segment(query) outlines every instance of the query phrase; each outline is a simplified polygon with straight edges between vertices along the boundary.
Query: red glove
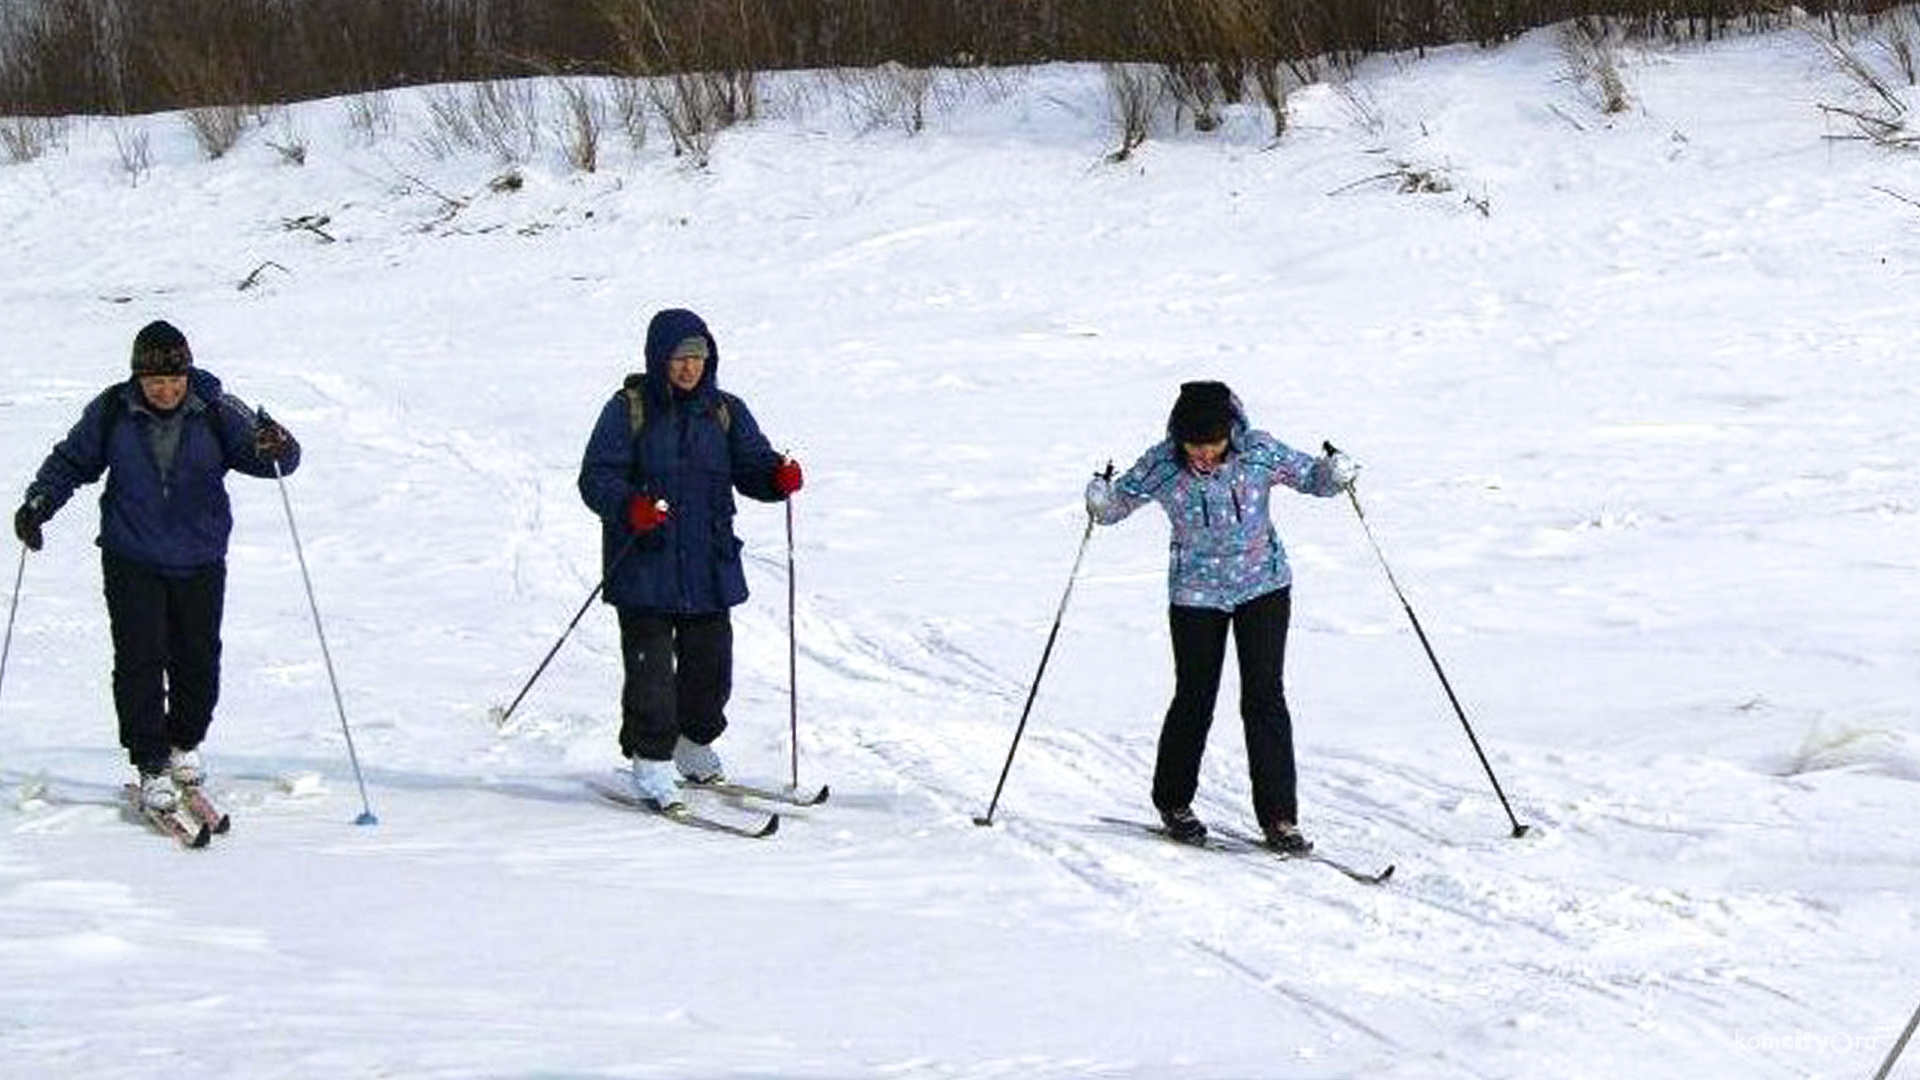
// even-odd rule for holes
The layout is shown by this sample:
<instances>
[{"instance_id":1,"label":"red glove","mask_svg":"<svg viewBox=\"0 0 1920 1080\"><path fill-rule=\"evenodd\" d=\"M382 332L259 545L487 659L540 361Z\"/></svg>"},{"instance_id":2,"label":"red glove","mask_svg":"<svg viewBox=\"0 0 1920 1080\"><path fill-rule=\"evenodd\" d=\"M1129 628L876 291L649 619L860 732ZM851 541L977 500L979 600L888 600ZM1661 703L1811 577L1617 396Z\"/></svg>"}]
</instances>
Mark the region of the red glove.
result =
<instances>
[{"instance_id":1,"label":"red glove","mask_svg":"<svg viewBox=\"0 0 1920 1080\"><path fill-rule=\"evenodd\" d=\"M789 496L803 487L803 475L800 463L788 457L772 473L772 485L776 492L782 496Z\"/></svg>"},{"instance_id":2,"label":"red glove","mask_svg":"<svg viewBox=\"0 0 1920 1080\"><path fill-rule=\"evenodd\" d=\"M657 499L648 495L635 495L630 500L628 508L628 521L633 533L642 534L651 532L667 521L670 515L670 505L663 499Z\"/></svg>"}]
</instances>

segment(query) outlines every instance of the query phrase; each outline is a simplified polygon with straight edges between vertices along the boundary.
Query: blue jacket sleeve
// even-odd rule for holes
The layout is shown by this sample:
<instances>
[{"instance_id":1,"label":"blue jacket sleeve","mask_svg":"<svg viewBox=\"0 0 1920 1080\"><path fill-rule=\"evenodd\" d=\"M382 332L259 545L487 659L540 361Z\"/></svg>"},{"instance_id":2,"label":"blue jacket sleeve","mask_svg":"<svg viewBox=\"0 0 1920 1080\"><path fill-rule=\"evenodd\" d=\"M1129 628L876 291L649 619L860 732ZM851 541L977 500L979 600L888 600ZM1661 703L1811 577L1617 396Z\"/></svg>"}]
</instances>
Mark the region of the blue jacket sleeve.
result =
<instances>
[{"instance_id":1,"label":"blue jacket sleeve","mask_svg":"<svg viewBox=\"0 0 1920 1080\"><path fill-rule=\"evenodd\" d=\"M108 466L106 440L107 434L106 411L115 405L111 400L118 387L96 396L85 408L80 418L44 461L26 492L26 499L45 498L49 515L62 507L78 488L99 479Z\"/></svg>"},{"instance_id":2,"label":"blue jacket sleeve","mask_svg":"<svg viewBox=\"0 0 1920 1080\"><path fill-rule=\"evenodd\" d=\"M218 417L215 427L221 440L223 452L228 467L243 474L260 478L273 478L275 473L273 464L261 458L256 449L256 438L259 426L257 413L236 396L222 392L214 404ZM298 469L301 459L301 447L289 430L287 448L279 462L279 474L291 475Z\"/></svg>"},{"instance_id":3,"label":"blue jacket sleeve","mask_svg":"<svg viewBox=\"0 0 1920 1080\"><path fill-rule=\"evenodd\" d=\"M1110 482L1098 476L1089 483L1086 494L1089 513L1097 524L1108 525L1122 521L1141 506L1155 498L1176 475L1180 466L1172 455L1170 443L1164 441L1150 448L1120 477Z\"/></svg>"},{"instance_id":4,"label":"blue jacket sleeve","mask_svg":"<svg viewBox=\"0 0 1920 1080\"><path fill-rule=\"evenodd\" d=\"M628 416L624 399L616 394L603 409L593 429L584 453L577 484L584 503L605 522L621 522L634 492L629 480L632 458L632 450Z\"/></svg>"},{"instance_id":5,"label":"blue jacket sleeve","mask_svg":"<svg viewBox=\"0 0 1920 1080\"><path fill-rule=\"evenodd\" d=\"M1244 453L1249 464L1268 473L1270 486L1284 485L1303 493L1323 497L1337 496L1341 489L1335 484L1327 461L1294 449L1263 432L1254 432Z\"/></svg>"},{"instance_id":6,"label":"blue jacket sleeve","mask_svg":"<svg viewBox=\"0 0 1920 1080\"><path fill-rule=\"evenodd\" d=\"M782 455L774 451L745 403L729 394L727 406L731 415L728 440L731 480L736 490L747 497L764 502L783 502L783 497L773 486L773 473L782 461Z\"/></svg>"}]
</instances>

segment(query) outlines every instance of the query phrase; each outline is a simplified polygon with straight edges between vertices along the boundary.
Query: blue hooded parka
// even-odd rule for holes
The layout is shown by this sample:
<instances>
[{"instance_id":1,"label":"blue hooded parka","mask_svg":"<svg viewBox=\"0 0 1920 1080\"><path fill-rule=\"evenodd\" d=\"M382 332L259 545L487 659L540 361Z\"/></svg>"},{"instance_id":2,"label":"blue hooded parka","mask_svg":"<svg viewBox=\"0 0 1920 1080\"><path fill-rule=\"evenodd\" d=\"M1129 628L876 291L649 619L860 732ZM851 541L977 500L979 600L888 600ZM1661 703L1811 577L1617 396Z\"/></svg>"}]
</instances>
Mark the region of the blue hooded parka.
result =
<instances>
[{"instance_id":1,"label":"blue hooded parka","mask_svg":"<svg viewBox=\"0 0 1920 1080\"><path fill-rule=\"evenodd\" d=\"M666 614L701 614L721 611L744 602L748 594L741 558L742 543L734 533L735 491L759 501L778 502L783 498L773 485L773 473L783 459L770 445L742 400L717 388L718 346L703 320L690 310L670 309L655 314L647 330L644 374L628 381L641 396L643 421L636 435L627 389L613 395L600 412L584 454L577 484L584 503L602 520L604 600L618 608ZM687 393L674 389L668 379L669 357L682 339L704 337L709 353L700 382ZM633 534L628 523L628 506L635 495L665 500L670 506L668 520L647 534Z\"/></svg>"},{"instance_id":2,"label":"blue hooded parka","mask_svg":"<svg viewBox=\"0 0 1920 1080\"><path fill-rule=\"evenodd\" d=\"M107 475L101 498L99 546L113 554L163 571L188 572L224 562L234 521L223 477L230 470L265 479L275 476L274 467L255 453L256 416L244 403L224 392L218 378L201 368L188 369L188 393L181 405L180 435L169 465L164 471L150 433L156 417L133 378L104 390L86 406L79 420L46 459L26 493L28 499L45 498L49 515L61 508L81 486ZM296 471L300 458L298 443L291 443L279 466L284 475Z\"/></svg>"}]
</instances>

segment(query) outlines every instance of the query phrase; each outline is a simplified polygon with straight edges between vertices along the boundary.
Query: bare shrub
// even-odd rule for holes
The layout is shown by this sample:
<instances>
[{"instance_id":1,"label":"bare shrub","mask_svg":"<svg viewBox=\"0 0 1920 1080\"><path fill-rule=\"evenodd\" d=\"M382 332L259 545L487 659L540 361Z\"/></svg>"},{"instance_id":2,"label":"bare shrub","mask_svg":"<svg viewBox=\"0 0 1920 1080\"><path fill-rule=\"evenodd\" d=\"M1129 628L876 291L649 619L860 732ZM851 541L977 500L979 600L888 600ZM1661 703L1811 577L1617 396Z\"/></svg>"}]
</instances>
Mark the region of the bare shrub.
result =
<instances>
[{"instance_id":1,"label":"bare shrub","mask_svg":"<svg viewBox=\"0 0 1920 1080\"><path fill-rule=\"evenodd\" d=\"M1878 44L1889 61L1904 78L1909 86L1920 85L1920 8L1905 6L1886 13L1878 31Z\"/></svg>"},{"instance_id":2,"label":"bare shrub","mask_svg":"<svg viewBox=\"0 0 1920 1080\"><path fill-rule=\"evenodd\" d=\"M1619 68L1616 42L1607 22L1598 18L1579 18L1561 24L1558 39L1559 49L1567 67L1568 77L1601 113L1612 116L1630 109L1629 94Z\"/></svg>"},{"instance_id":3,"label":"bare shrub","mask_svg":"<svg viewBox=\"0 0 1920 1080\"><path fill-rule=\"evenodd\" d=\"M1862 106L1820 105L1821 110L1831 116L1841 117L1851 122L1858 133L1847 137L1867 140L1888 149L1920 149L1920 134L1909 128L1909 107L1892 88L1888 77L1873 66L1839 33L1832 30L1824 32L1809 24L1808 32L1838 72L1852 84L1859 95L1867 100Z\"/></svg>"},{"instance_id":4,"label":"bare shrub","mask_svg":"<svg viewBox=\"0 0 1920 1080\"><path fill-rule=\"evenodd\" d=\"M524 162L536 155L541 143L541 110L534 84L524 80L510 81L490 81L473 84L469 89L470 110L474 126L486 146L502 164Z\"/></svg>"},{"instance_id":5,"label":"bare shrub","mask_svg":"<svg viewBox=\"0 0 1920 1080\"><path fill-rule=\"evenodd\" d=\"M189 128L202 152L211 160L221 158L237 145L247 128L251 110L242 105L214 105L189 109L182 114L183 121Z\"/></svg>"},{"instance_id":6,"label":"bare shrub","mask_svg":"<svg viewBox=\"0 0 1920 1080\"><path fill-rule=\"evenodd\" d=\"M1351 122L1360 130L1370 135L1379 135L1385 131L1386 123L1378 105L1364 86L1348 81L1344 81L1334 85L1335 93Z\"/></svg>"},{"instance_id":7,"label":"bare shrub","mask_svg":"<svg viewBox=\"0 0 1920 1080\"><path fill-rule=\"evenodd\" d=\"M1216 80L1212 66L1204 63L1174 62L1163 66L1161 75L1167 94L1175 103L1177 114L1191 114L1194 130L1204 133L1216 130L1221 124L1221 88Z\"/></svg>"},{"instance_id":8,"label":"bare shrub","mask_svg":"<svg viewBox=\"0 0 1920 1080\"><path fill-rule=\"evenodd\" d=\"M637 152L645 147L648 133L648 93L646 80L630 77L619 77L614 80L611 91L613 121L625 136L630 150Z\"/></svg>"},{"instance_id":9,"label":"bare shrub","mask_svg":"<svg viewBox=\"0 0 1920 1080\"><path fill-rule=\"evenodd\" d=\"M504 165L527 161L538 153L541 143L541 111L536 88L525 79L509 82L489 81L460 87L446 86L431 88L424 96L428 114L428 127L419 139L421 147L439 158L463 151L487 153Z\"/></svg>"},{"instance_id":10,"label":"bare shrub","mask_svg":"<svg viewBox=\"0 0 1920 1080\"><path fill-rule=\"evenodd\" d=\"M760 78L757 72L749 68L738 67L725 70L706 73L703 77L709 84L709 92L720 107L723 128L754 121L760 115Z\"/></svg>"},{"instance_id":11,"label":"bare shrub","mask_svg":"<svg viewBox=\"0 0 1920 1080\"><path fill-rule=\"evenodd\" d=\"M1288 125L1288 102L1290 73L1287 67L1274 61L1255 63L1252 73L1261 101L1272 120L1272 138L1276 143L1285 135Z\"/></svg>"},{"instance_id":12,"label":"bare shrub","mask_svg":"<svg viewBox=\"0 0 1920 1080\"><path fill-rule=\"evenodd\" d=\"M607 127L607 106L596 84L556 80L562 103L561 115L555 120L555 133L567 161L575 170L591 173L597 170L600 154L600 146Z\"/></svg>"},{"instance_id":13,"label":"bare shrub","mask_svg":"<svg viewBox=\"0 0 1920 1080\"><path fill-rule=\"evenodd\" d=\"M152 163L149 132L142 126L131 126L115 120L111 132L122 172L128 176L131 184L136 187L150 170Z\"/></svg>"},{"instance_id":14,"label":"bare shrub","mask_svg":"<svg viewBox=\"0 0 1920 1080\"><path fill-rule=\"evenodd\" d=\"M429 89L423 96L427 112L427 127L419 139L421 146L434 156L444 158L462 150L478 150L485 147L476 125L468 110L466 101L457 87L443 86Z\"/></svg>"},{"instance_id":15,"label":"bare shrub","mask_svg":"<svg viewBox=\"0 0 1920 1080\"><path fill-rule=\"evenodd\" d=\"M380 138L391 133L393 129L392 102L384 91L372 91L367 93L353 95L343 100L342 107L350 129L365 145L371 145Z\"/></svg>"},{"instance_id":16,"label":"bare shrub","mask_svg":"<svg viewBox=\"0 0 1920 1080\"><path fill-rule=\"evenodd\" d=\"M650 99L668 132L676 157L686 157L696 168L704 168L710 163L712 147L720 131L753 117L758 110L758 88L753 72L702 72L669 76L649 82L648 89Z\"/></svg>"},{"instance_id":17,"label":"bare shrub","mask_svg":"<svg viewBox=\"0 0 1920 1080\"><path fill-rule=\"evenodd\" d=\"M1151 65L1111 63L1103 65L1108 107L1120 137L1120 146L1106 156L1109 162L1118 163L1128 160L1147 139L1164 100L1166 84L1159 71Z\"/></svg>"},{"instance_id":18,"label":"bare shrub","mask_svg":"<svg viewBox=\"0 0 1920 1080\"><path fill-rule=\"evenodd\" d=\"M897 125L910 134L917 134L925 129L929 104L938 104L937 92L940 86L940 73L932 69L912 68L892 61L873 68L844 69L835 73L840 98L850 111L854 122L866 131Z\"/></svg>"},{"instance_id":19,"label":"bare shrub","mask_svg":"<svg viewBox=\"0 0 1920 1080\"><path fill-rule=\"evenodd\" d=\"M711 149L720 128L719 118L706 92L706 83L695 76L672 76L649 83L649 95L655 109L667 131L676 157L687 157L696 168L705 168L710 161Z\"/></svg>"},{"instance_id":20,"label":"bare shrub","mask_svg":"<svg viewBox=\"0 0 1920 1080\"><path fill-rule=\"evenodd\" d=\"M65 146L69 121L63 117L8 117L0 120L0 142L12 163L23 163L38 159L50 149Z\"/></svg>"},{"instance_id":21,"label":"bare shrub","mask_svg":"<svg viewBox=\"0 0 1920 1080\"><path fill-rule=\"evenodd\" d=\"M308 139L299 123L287 109L275 110L275 135L265 140L268 146L276 152L284 163L295 166L303 166L306 162L308 147Z\"/></svg>"}]
</instances>

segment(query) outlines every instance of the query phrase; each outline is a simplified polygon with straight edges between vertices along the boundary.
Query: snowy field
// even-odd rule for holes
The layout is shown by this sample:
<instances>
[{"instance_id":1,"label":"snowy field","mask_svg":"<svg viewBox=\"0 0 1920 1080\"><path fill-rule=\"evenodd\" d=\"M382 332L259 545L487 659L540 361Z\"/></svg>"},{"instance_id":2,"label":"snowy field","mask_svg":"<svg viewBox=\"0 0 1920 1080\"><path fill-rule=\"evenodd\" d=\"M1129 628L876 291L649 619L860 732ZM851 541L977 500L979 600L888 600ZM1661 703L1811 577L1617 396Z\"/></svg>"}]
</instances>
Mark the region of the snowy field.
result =
<instances>
[{"instance_id":1,"label":"snowy field","mask_svg":"<svg viewBox=\"0 0 1920 1080\"><path fill-rule=\"evenodd\" d=\"M124 122L151 137L152 171L130 184L106 122L75 124L65 150L0 170L0 475L15 494L153 317L180 324L202 363L301 436L307 461L288 485L379 825L365 827L276 486L236 476L224 698L206 754L235 831L195 854L121 821L93 488L67 507L27 565L0 706L0 1073L25 1077L1021 1080L1052 1078L1854 1078L1873 1072L1920 995L1920 208L1915 160L1853 141L1819 106L1864 104L1801 33L1621 55L1632 110L1608 119L1569 78L1553 37L1369 63L1347 84L1302 89L1277 147L1253 110L1211 136L1161 134L1120 166L1097 69L1041 68L934 115L925 134L867 128L827 95L768 91L776 116L722 136L706 172L675 164L663 134L586 176L544 152L515 191L490 190L497 162L423 151L424 95L393 93L393 130L365 141L336 102L307 103L210 163L174 115ZM597 582L597 532L573 485L588 429L661 306L704 313L722 344L721 380L808 469L795 509L801 779L835 792L762 843L700 833L600 804L584 786L616 766L618 660L612 614L596 604L504 731L488 715L511 698ZM1085 477L1146 447L1184 378L1231 382L1260 426L1306 450L1332 438L1363 464L1359 498L1530 836L1517 841L1347 501L1275 497L1298 576L1289 666L1306 830L1330 856L1398 874L1370 889L1321 866L1176 848L1098 820L1145 817L1156 727L1170 689L1163 520L1151 513L1095 534L993 828L979 828L1081 538ZM752 601L736 611L739 684L723 749L735 776L780 784L789 774L785 516L744 504ZM1252 828L1231 665L1196 808L1215 825ZM310 143L304 168L265 145L280 129ZM1386 174L1419 171L1451 190L1405 195ZM285 223L315 214L336 243Z\"/></svg>"}]
</instances>

